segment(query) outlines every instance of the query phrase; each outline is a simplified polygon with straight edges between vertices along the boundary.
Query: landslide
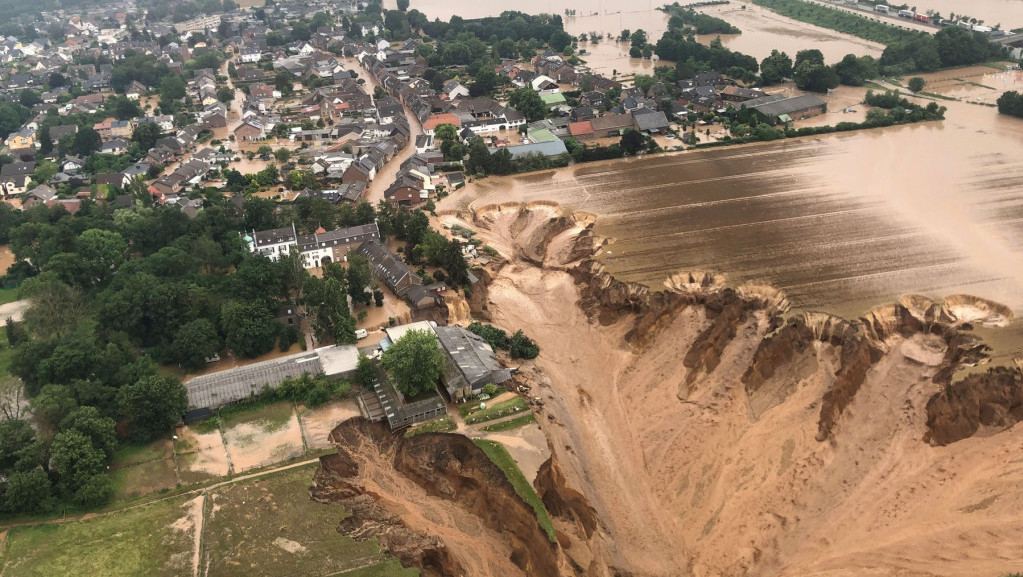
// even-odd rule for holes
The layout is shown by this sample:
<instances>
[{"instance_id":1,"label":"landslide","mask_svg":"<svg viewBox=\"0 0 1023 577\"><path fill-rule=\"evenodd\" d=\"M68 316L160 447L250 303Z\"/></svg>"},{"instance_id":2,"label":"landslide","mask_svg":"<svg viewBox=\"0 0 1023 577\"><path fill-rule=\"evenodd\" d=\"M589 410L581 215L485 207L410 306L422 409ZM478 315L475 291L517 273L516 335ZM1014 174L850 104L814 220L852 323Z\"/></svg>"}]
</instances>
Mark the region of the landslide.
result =
<instances>
[{"instance_id":1,"label":"landslide","mask_svg":"<svg viewBox=\"0 0 1023 577\"><path fill-rule=\"evenodd\" d=\"M535 512L519 498L501 470L465 436L449 434L423 434L408 439L391 433L385 425L353 418L338 425L328 437L339 452L322 458L310 493L319 502L338 502L352 514L339 522L338 532L356 539L375 537L407 566L420 567L424 576L453 577L464 575L562 575L558 550L539 526Z\"/></svg>"},{"instance_id":2,"label":"landslide","mask_svg":"<svg viewBox=\"0 0 1023 577\"><path fill-rule=\"evenodd\" d=\"M499 326L525 329L542 348L538 360L522 365L550 418L541 420L557 466L541 470L536 484L577 488L583 507L559 491L556 499L540 493L550 510L559 512L557 529L590 538L585 554L574 555L571 539L563 539L570 565L594 575L718 575L843 576L852 575L963 576L1004 574L1023 564L1023 528L1017 513L1023 505L1023 470L1017 455L1023 428L1009 426L1018 416L1018 379L1012 371L946 392L948 378L958 367L983 361L986 350L968 331L972 324L998 325L1011 319L1011 311L984 300L960 295L939 301L913 295L850 320L813 312L787 317L785 296L759 285L729 291L720 275L693 272L674 276L661 291L615 279L591 256L604 243L592 234L592 223L544 206L505 205L463 215L467 222L484 223L481 237L504 257L487 288L488 311ZM958 429L959 442L940 447L929 431L931 408L943 418L979 424ZM522 243L534 243L535 251L521 251ZM539 231L552 236L537 243Z\"/></svg>"}]
</instances>

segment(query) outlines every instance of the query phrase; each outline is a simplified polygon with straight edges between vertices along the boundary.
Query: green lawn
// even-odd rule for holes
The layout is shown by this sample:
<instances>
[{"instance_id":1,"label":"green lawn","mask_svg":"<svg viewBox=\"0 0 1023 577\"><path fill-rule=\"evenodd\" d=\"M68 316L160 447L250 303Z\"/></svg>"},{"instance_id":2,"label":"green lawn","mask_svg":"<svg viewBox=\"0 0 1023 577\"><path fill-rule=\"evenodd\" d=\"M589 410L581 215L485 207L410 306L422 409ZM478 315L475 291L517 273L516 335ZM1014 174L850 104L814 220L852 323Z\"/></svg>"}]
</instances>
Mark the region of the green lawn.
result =
<instances>
[{"instance_id":1,"label":"green lawn","mask_svg":"<svg viewBox=\"0 0 1023 577\"><path fill-rule=\"evenodd\" d=\"M541 527L545 531L552 542L556 542L556 534L551 520L542 502L532 486L526 479L516 463L504 446L497 442L480 439L473 439L473 443L482 449L486 454L504 473L513 486L520 498L534 509Z\"/></svg>"},{"instance_id":2,"label":"green lawn","mask_svg":"<svg viewBox=\"0 0 1023 577\"><path fill-rule=\"evenodd\" d=\"M141 575L177 577L191 574L194 534L175 529L171 525L186 515L185 498L176 498L123 512L71 523L12 528L0 554L0 573L5 577L50 577L60 575L102 575L108 577L135 577Z\"/></svg>"},{"instance_id":3,"label":"green lawn","mask_svg":"<svg viewBox=\"0 0 1023 577\"><path fill-rule=\"evenodd\" d=\"M409 438L420 434L433 433L448 432L456 430L457 426L453 420L449 417L445 416L410 428L404 434L405 438Z\"/></svg>"},{"instance_id":4,"label":"green lawn","mask_svg":"<svg viewBox=\"0 0 1023 577\"><path fill-rule=\"evenodd\" d=\"M207 577L233 577L238 575L275 577L283 575L322 576L337 574L388 577L409 577L418 575L418 570L403 568L372 540L359 542L343 537L336 532L336 526L347 514L341 505L315 503L310 499L308 490L315 467L309 465L245 483L226 486L213 491L207 503L207 523L204 535L204 566L208 566ZM361 572L345 573L361 567Z\"/></svg>"},{"instance_id":5,"label":"green lawn","mask_svg":"<svg viewBox=\"0 0 1023 577\"><path fill-rule=\"evenodd\" d=\"M513 399L492 405L488 404L485 409L479 409L479 403L467 403L460 406L459 409L467 424L477 423L492 420L523 411L529 411L529 406L527 402L524 398L517 396Z\"/></svg>"},{"instance_id":6,"label":"green lawn","mask_svg":"<svg viewBox=\"0 0 1023 577\"><path fill-rule=\"evenodd\" d=\"M341 505L314 503L307 493L316 465L309 465L213 489L206 496L200 562L200 577L301 575L305 577L418 577L418 569L406 569L372 539L362 543L341 536L335 529L347 513ZM192 495L171 498L123 511L76 522L12 528L0 551L0 574L4 577L49 577L71 575L115 577L158 576L178 577L192 575L195 534L186 504L196 497ZM144 457L147 450L137 448L117 454L128 460ZM161 460L137 462L132 468Z\"/></svg>"},{"instance_id":7,"label":"green lawn","mask_svg":"<svg viewBox=\"0 0 1023 577\"><path fill-rule=\"evenodd\" d=\"M224 429L229 429L243 423L253 424L268 432L273 432L287 425L293 415L293 408L291 402L275 402L270 404L252 407L226 407L219 411L219 417Z\"/></svg>"},{"instance_id":8,"label":"green lawn","mask_svg":"<svg viewBox=\"0 0 1023 577\"><path fill-rule=\"evenodd\" d=\"M531 413L530 414L524 415L495 424L483 427L482 431L493 432L498 432L512 430L529 424L536 423L535 415Z\"/></svg>"},{"instance_id":9,"label":"green lawn","mask_svg":"<svg viewBox=\"0 0 1023 577\"><path fill-rule=\"evenodd\" d=\"M6 289L0 288L0 304L4 304L12 302L18 300L18 296L19 288L12 288ZM6 319L0 319L1 321Z\"/></svg>"}]
</instances>

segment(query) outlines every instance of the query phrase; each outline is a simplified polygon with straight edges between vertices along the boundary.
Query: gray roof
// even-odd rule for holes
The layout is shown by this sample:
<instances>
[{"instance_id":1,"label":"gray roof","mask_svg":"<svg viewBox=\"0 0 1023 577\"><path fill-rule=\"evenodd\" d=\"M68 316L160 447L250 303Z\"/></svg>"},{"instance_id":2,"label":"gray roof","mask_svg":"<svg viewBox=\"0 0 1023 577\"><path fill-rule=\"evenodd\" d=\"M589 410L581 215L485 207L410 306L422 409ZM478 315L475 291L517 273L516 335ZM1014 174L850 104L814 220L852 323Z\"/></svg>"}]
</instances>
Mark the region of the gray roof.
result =
<instances>
[{"instance_id":1,"label":"gray roof","mask_svg":"<svg viewBox=\"0 0 1023 577\"><path fill-rule=\"evenodd\" d=\"M507 149L515 158L532 153L539 153L549 157L567 153L567 149L563 141L558 140L544 142L527 144L512 146L508 146ZM496 153L500 148L490 149L490 153Z\"/></svg>"},{"instance_id":2,"label":"gray roof","mask_svg":"<svg viewBox=\"0 0 1023 577\"><path fill-rule=\"evenodd\" d=\"M259 393L265 385L275 389L284 379L300 377L305 371L316 376L324 372L319 356L316 351L311 351L247 365L233 369L197 376L185 383L189 409L214 408L244 399Z\"/></svg>"},{"instance_id":3,"label":"gray roof","mask_svg":"<svg viewBox=\"0 0 1023 577\"><path fill-rule=\"evenodd\" d=\"M461 327L455 326L438 326L433 328L449 361L445 370L445 384L450 394L454 395L456 390L468 386L477 391L488 383L501 383L511 378L510 371L501 366L489 344L477 335Z\"/></svg>"},{"instance_id":4,"label":"gray roof","mask_svg":"<svg viewBox=\"0 0 1023 577\"><path fill-rule=\"evenodd\" d=\"M358 247L357 252L368 260L375 275L385 281L392 290L408 275L413 275L413 284L420 284L421 280L412 271L407 264L401 261L383 245L375 239L364 242Z\"/></svg>"},{"instance_id":5,"label":"gray roof","mask_svg":"<svg viewBox=\"0 0 1023 577\"><path fill-rule=\"evenodd\" d=\"M653 111L650 112L634 114L637 127L640 131L655 130L662 130L668 127L669 123L663 111Z\"/></svg>"},{"instance_id":6,"label":"gray roof","mask_svg":"<svg viewBox=\"0 0 1023 577\"><path fill-rule=\"evenodd\" d=\"M293 226L283 227L283 228L254 232L254 237L257 247L276 244L287 243L293 243L298 239Z\"/></svg>"},{"instance_id":7,"label":"gray roof","mask_svg":"<svg viewBox=\"0 0 1023 577\"><path fill-rule=\"evenodd\" d=\"M769 118L776 118L784 114L790 114L809 109L825 106L827 102L811 93L794 97L762 103L758 103L761 99L756 99L748 101L744 104L745 107L754 109L760 112Z\"/></svg>"},{"instance_id":8,"label":"gray roof","mask_svg":"<svg viewBox=\"0 0 1023 577\"><path fill-rule=\"evenodd\" d=\"M380 238L378 225L374 222L367 224L344 228L340 228L322 233L315 233L311 235L303 235L298 237L298 243L303 251L330 246L349 245L363 242L367 240Z\"/></svg>"}]
</instances>

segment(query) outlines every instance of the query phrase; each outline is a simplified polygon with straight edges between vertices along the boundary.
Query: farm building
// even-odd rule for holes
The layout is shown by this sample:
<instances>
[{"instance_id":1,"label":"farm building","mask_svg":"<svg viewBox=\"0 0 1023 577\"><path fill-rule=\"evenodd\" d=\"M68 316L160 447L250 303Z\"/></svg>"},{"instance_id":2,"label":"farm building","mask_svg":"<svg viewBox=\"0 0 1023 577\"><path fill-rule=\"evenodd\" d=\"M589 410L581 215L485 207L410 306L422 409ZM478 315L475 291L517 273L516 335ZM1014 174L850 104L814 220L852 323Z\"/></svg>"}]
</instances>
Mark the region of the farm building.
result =
<instances>
[{"instance_id":1,"label":"farm building","mask_svg":"<svg viewBox=\"0 0 1023 577\"><path fill-rule=\"evenodd\" d=\"M354 345L323 347L315 350L273 359L239 367L196 376L184 384L187 394L189 411L215 409L247 398L260 393L264 387L275 388L286 379L299 377L306 372L312 375L325 375L332 378L343 378L355 373L359 353Z\"/></svg>"},{"instance_id":2,"label":"farm building","mask_svg":"<svg viewBox=\"0 0 1023 577\"><path fill-rule=\"evenodd\" d=\"M776 124L817 115L826 112L827 102L811 93L788 98L780 98L776 95L762 97L744 102L741 106L755 110L763 114L772 124Z\"/></svg>"}]
</instances>

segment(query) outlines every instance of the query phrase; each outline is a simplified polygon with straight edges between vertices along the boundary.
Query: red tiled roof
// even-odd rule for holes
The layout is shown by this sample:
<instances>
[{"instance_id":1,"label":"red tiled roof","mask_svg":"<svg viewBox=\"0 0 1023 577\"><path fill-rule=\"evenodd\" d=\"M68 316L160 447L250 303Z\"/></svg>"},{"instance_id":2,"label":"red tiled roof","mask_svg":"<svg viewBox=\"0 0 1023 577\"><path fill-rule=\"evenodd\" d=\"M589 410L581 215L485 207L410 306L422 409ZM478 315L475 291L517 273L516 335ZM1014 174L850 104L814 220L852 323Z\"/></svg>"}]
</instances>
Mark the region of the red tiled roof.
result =
<instances>
[{"instance_id":1,"label":"red tiled roof","mask_svg":"<svg viewBox=\"0 0 1023 577\"><path fill-rule=\"evenodd\" d=\"M593 133L594 131L591 121L581 121L569 124L569 131L571 135L576 136L586 134Z\"/></svg>"},{"instance_id":2,"label":"red tiled roof","mask_svg":"<svg viewBox=\"0 0 1023 577\"><path fill-rule=\"evenodd\" d=\"M424 130L431 130L442 124L451 124L456 127L461 127L460 119L456 115L449 113L445 114L441 114L433 115L424 122L423 126Z\"/></svg>"}]
</instances>

